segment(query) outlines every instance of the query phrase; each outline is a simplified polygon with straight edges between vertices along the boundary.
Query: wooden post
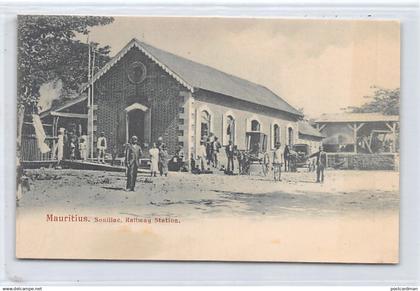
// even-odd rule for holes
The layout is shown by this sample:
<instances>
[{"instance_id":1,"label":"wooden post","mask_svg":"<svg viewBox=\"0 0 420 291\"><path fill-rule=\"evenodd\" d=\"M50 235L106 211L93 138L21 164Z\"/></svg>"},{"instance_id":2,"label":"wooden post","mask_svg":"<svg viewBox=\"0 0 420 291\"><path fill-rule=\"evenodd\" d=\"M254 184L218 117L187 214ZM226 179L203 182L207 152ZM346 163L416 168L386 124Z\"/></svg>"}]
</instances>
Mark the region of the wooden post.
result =
<instances>
[{"instance_id":1,"label":"wooden post","mask_svg":"<svg viewBox=\"0 0 420 291\"><path fill-rule=\"evenodd\" d=\"M348 124L347 126L353 131L354 147L354 153L357 153L357 133L364 124L365 123L360 123L358 126L357 123L353 123L355 124Z\"/></svg>"},{"instance_id":2,"label":"wooden post","mask_svg":"<svg viewBox=\"0 0 420 291\"><path fill-rule=\"evenodd\" d=\"M325 128L326 124L323 124L321 125L317 123L317 128L319 132L320 130L320 132Z\"/></svg>"},{"instance_id":3,"label":"wooden post","mask_svg":"<svg viewBox=\"0 0 420 291\"><path fill-rule=\"evenodd\" d=\"M125 134L126 136L125 141L126 139L126 144L128 144L129 140L129 118L128 113L126 110L125 113L126 123L125 121L126 129L126 134Z\"/></svg>"},{"instance_id":4,"label":"wooden post","mask_svg":"<svg viewBox=\"0 0 420 291\"><path fill-rule=\"evenodd\" d=\"M390 129L392 137L392 149L391 149L394 154L396 151L396 124L395 122L391 122L391 126L389 123L385 123L388 128Z\"/></svg>"},{"instance_id":5,"label":"wooden post","mask_svg":"<svg viewBox=\"0 0 420 291\"><path fill-rule=\"evenodd\" d=\"M198 109L195 109L195 123L194 121L195 127L195 138L194 149L194 153L195 157L197 156L199 145L200 147L201 133L201 124L200 117L201 119L201 114Z\"/></svg>"},{"instance_id":6,"label":"wooden post","mask_svg":"<svg viewBox=\"0 0 420 291\"><path fill-rule=\"evenodd\" d=\"M357 124L353 124L353 131L354 147L354 153L357 153Z\"/></svg>"},{"instance_id":7,"label":"wooden post","mask_svg":"<svg viewBox=\"0 0 420 291\"><path fill-rule=\"evenodd\" d=\"M55 138L57 137L56 130L56 119L59 117L53 116L52 127L52 131L53 143L51 153L50 159L52 160L55 159L55 155L56 143Z\"/></svg>"}]
</instances>

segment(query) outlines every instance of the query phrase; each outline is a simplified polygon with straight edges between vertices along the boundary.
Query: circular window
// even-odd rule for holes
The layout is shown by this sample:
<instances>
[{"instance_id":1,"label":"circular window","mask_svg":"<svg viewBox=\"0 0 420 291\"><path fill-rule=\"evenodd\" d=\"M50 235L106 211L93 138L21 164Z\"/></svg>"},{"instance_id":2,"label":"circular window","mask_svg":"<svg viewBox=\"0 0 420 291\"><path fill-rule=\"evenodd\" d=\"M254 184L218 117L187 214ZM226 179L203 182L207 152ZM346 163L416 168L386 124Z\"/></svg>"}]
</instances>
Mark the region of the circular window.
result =
<instances>
[{"instance_id":1,"label":"circular window","mask_svg":"<svg viewBox=\"0 0 420 291\"><path fill-rule=\"evenodd\" d=\"M128 70L128 77L129 81L135 84L138 84L142 82L146 77L146 68L144 64L140 62L134 62L130 64Z\"/></svg>"}]
</instances>

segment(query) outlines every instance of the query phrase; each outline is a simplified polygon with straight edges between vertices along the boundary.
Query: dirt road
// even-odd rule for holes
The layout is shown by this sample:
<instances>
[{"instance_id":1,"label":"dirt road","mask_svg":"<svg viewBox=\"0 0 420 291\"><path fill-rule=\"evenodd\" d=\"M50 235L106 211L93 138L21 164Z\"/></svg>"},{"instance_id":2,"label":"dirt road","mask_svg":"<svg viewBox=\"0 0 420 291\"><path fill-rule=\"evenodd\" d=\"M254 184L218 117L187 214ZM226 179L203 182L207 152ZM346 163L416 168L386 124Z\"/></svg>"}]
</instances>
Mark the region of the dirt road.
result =
<instances>
[{"instance_id":1,"label":"dirt road","mask_svg":"<svg viewBox=\"0 0 420 291\"><path fill-rule=\"evenodd\" d=\"M116 173L76 170L32 170L29 175L42 173L46 176L53 176L57 179L45 180L34 179L30 184L30 190L25 192L20 203L21 209L40 208L46 209L65 208L76 212L85 209L106 209L134 214L151 215L156 214L169 216L212 215L222 216L239 215L265 215L269 216L286 215L330 215L348 212L373 211L393 211L399 208L398 172L328 171L324 184L315 183L315 174L306 172L294 173L284 173L282 182L274 182L270 177L248 176L228 176L220 174L195 175L188 173L171 172L169 176L152 178L145 175L139 175L135 192L125 192L125 178L123 173Z\"/></svg>"},{"instance_id":2,"label":"dirt road","mask_svg":"<svg viewBox=\"0 0 420 291\"><path fill-rule=\"evenodd\" d=\"M268 177L246 176L227 176L220 174L195 175L188 173L172 173L166 178L151 178L140 174L135 192L125 192L125 176L121 173L114 173L72 170L40 170L27 172L35 179L30 181L30 190L25 191L17 209L16 234L16 253L19 258L36 258L156 260L208 260L263 261L398 263L399 211L398 172L327 171L326 181L322 184L314 183L314 173L284 173L282 182L275 182ZM48 216L66 217L72 216L82 217L82 221L53 221Z\"/></svg>"}]
</instances>

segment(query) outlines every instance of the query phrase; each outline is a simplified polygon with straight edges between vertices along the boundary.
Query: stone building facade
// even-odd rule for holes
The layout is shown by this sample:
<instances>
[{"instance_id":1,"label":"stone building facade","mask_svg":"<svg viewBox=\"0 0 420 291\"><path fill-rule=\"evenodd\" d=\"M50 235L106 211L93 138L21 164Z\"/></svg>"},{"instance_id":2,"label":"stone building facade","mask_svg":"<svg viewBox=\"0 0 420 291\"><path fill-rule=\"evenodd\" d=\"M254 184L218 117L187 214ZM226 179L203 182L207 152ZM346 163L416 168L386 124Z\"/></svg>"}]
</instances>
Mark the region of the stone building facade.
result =
<instances>
[{"instance_id":1,"label":"stone building facade","mask_svg":"<svg viewBox=\"0 0 420 291\"><path fill-rule=\"evenodd\" d=\"M108 148L116 147L121 154L130 136L136 135L144 145L156 142L161 137L172 155L180 145L188 156L196 154L200 141L211 135L217 136L222 145L227 145L230 139L241 150L248 150L257 145L263 150L271 150L277 142L284 144L295 143L298 139L298 122L302 117L298 111L268 89L264 87L172 54L133 39L106 65L94 77L91 83L83 87L83 92L90 94L89 100L93 97L93 106L89 106L87 131L89 136L94 136L93 141L103 131L108 138Z\"/></svg>"}]
</instances>

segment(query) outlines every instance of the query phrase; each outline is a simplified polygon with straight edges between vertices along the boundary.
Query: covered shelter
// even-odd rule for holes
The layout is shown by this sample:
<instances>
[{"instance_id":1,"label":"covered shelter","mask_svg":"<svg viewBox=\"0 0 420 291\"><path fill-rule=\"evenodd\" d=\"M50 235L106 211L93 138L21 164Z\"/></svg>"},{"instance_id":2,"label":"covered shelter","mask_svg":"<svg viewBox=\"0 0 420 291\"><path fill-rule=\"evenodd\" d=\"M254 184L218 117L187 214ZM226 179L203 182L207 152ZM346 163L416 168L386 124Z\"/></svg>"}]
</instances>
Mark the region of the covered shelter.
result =
<instances>
[{"instance_id":1,"label":"covered shelter","mask_svg":"<svg viewBox=\"0 0 420 291\"><path fill-rule=\"evenodd\" d=\"M369 154L378 153L395 153L399 151L398 137L399 135L399 116L393 115L386 115L379 113L340 113L336 114L324 114L314 121L319 131L326 136L323 142L325 150L329 152L340 152L363 153Z\"/></svg>"},{"instance_id":2,"label":"covered shelter","mask_svg":"<svg viewBox=\"0 0 420 291\"><path fill-rule=\"evenodd\" d=\"M325 135L323 134L316 128L309 123L309 121L303 120L298 122L298 143L305 144L309 145L311 153L317 151L322 142L325 137Z\"/></svg>"}]
</instances>

